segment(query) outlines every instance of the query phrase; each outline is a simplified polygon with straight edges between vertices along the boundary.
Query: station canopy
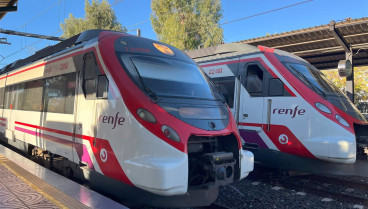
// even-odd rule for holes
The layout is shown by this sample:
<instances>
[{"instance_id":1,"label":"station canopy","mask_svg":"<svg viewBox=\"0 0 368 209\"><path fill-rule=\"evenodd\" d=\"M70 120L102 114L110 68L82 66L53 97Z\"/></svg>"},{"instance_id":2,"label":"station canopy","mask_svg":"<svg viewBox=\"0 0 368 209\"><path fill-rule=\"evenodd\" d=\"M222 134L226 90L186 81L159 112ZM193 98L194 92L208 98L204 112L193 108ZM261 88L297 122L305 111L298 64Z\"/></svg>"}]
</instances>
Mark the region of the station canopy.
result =
<instances>
[{"instance_id":1,"label":"station canopy","mask_svg":"<svg viewBox=\"0 0 368 209\"><path fill-rule=\"evenodd\" d=\"M331 21L329 24L308 28L261 37L238 41L240 43L245 43L257 46L260 45L282 50L292 53L303 58L316 67L321 70L326 69L336 69L339 60L345 60L347 50L349 50L353 56L353 66L368 66L368 18L352 19L349 18L345 20L338 22Z\"/></svg>"},{"instance_id":2,"label":"station canopy","mask_svg":"<svg viewBox=\"0 0 368 209\"><path fill-rule=\"evenodd\" d=\"M0 0L0 20L5 16L7 12L10 12L17 11L17 6L14 5L16 4L18 0Z\"/></svg>"}]
</instances>

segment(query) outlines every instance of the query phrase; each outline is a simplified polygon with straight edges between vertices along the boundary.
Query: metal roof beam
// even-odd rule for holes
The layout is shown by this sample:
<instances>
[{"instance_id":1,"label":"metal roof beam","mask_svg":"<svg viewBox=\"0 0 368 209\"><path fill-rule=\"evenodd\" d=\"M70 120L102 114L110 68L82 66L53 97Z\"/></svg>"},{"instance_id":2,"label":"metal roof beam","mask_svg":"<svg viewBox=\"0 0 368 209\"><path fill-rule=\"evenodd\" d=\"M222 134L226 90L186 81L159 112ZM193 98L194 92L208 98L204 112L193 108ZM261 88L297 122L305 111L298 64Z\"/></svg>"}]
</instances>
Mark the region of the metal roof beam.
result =
<instances>
[{"instance_id":1,"label":"metal roof beam","mask_svg":"<svg viewBox=\"0 0 368 209\"><path fill-rule=\"evenodd\" d=\"M336 28L335 25L335 21L331 21L329 25L330 26L330 30L333 34L336 40L343 48L346 53L351 53L352 49L351 51L351 47L350 45L344 38Z\"/></svg>"},{"instance_id":2,"label":"metal roof beam","mask_svg":"<svg viewBox=\"0 0 368 209\"><path fill-rule=\"evenodd\" d=\"M17 6L9 6L5 7L0 7L0 12L12 12L17 11Z\"/></svg>"}]
</instances>

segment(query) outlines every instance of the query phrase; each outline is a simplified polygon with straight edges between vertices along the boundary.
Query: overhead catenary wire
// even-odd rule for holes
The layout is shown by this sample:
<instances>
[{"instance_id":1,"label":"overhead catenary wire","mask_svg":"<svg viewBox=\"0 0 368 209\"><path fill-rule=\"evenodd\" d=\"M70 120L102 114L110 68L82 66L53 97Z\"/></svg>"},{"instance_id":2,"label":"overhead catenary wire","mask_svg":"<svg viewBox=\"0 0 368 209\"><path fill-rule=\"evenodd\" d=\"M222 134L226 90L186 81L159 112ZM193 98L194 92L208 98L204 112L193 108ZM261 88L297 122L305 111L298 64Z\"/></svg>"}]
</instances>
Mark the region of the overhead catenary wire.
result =
<instances>
[{"instance_id":1,"label":"overhead catenary wire","mask_svg":"<svg viewBox=\"0 0 368 209\"><path fill-rule=\"evenodd\" d=\"M186 35L199 32L203 30L207 30L211 28L231 23L254 17L263 15L278 11L292 7L310 2L315 1L313 0L308 0L304 1L293 4L278 8L259 13L240 18L233 20L217 24L215 26L204 28L202 29L189 32L182 35ZM3 58L0 62L20 52L21 51L26 49L44 40L40 40L29 45L20 50L17 51ZM58 3L51 6L42 12L37 16L31 20L32 21L36 18L50 9L61 2L66 0L60 0L57 2ZM173 13L181 9L185 8L189 6L196 6L187 4L186 6L179 8L174 11L168 12L164 14L168 14ZM136 24L126 27L127 28L139 25L149 21L151 20L147 20ZM119 3L123 1L124 0L115 0L114 4L111 6L114 6ZM61 31L59 29L55 34ZM30 21L29 21L25 24L28 24Z\"/></svg>"},{"instance_id":2,"label":"overhead catenary wire","mask_svg":"<svg viewBox=\"0 0 368 209\"><path fill-rule=\"evenodd\" d=\"M51 9L59 4L63 1L66 1L64 0L60 0L58 1L38 14L36 15L32 18L26 22L22 24L14 30L19 30L25 27L27 27L25 26L32 22L38 18L42 15L49 11ZM4 37L10 36L8 35Z\"/></svg>"},{"instance_id":3,"label":"overhead catenary wire","mask_svg":"<svg viewBox=\"0 0 368 209\"><path fill-rule=\"evenodd\" d=\"M258 16L274 12L288 8L303 4L314 1L315 0L308 0L304 1L297 3L289 5L282 7L276 9L270 10L263 12L248 16L241 18L240 18L233 20L218 24L221 25L223 25L242 20L247 19Z\"/></svg>"},{"instance_id":4,"label":"overhead catenary wire","mask_svg":"<svg viewBox=\"0 0 368 209\"><path fill-rule=\"evenodd\" d=\"M25 47L10 54L5 56L4 58L4 55L2 60L0 60L0 62L1 62L6 59L15 55L16 54L17 54L22 51L31 47L32 46L33 46L41 42L46 40L47 39L42 39L37 41L36 41L26 46ZM53 36L58 33L62 31L59 28L59 30L51 34L50 36Z\"/></svg>"},{"instance_id":5,"label":"overhead catenary wire","mask_svg":"<svg viewBox=\"0 0 368 209\"><path fill-rule=\"evenodd\" d=\"M228 21L221 23L217 24L216 26L221 26L227 24L232 23L243 20L267 14L278 11L292 7L303 4L314 1L315 0L308 0L293 4L278 8L274 9L259 13L255 14L240 18L234 20ZM194 31L187 33L190 34L195 33L201 31L201 30L196 30L198 31ZM214 27L216 27L215 26L211 26ZM207 27L206 29L208 29ZM203 30L205 29L201 29Z\"/></svg>"},{"instance_id":6,"label":"overhead catenary wire","mask_svg":"<svg viewBox=\"0 0 368 209\"><path fill-rule=\"evenodd\" d=\"M236 22L247 19L267 14L285 9L296 6L314 1L315 0L307 0L305 1L304 1L289 5L274 9L263 12L258 13L240 18L233 20L227 21L222 23L216 24L214 26L203 28L199 30L197 30L191 31L181 35L176 36L176 38L179 38L183 36L191 34L200 32L204 30L206 30L223 25Z\"/></svg>"},{"instance_id":7,"label":"overhead catenary wire","mask_svg":"<svg viewBox=\"0 0 368 209\"><path fill-rule=\"evenodd\" d=\"M25 27L28 24L36 19L47 12L58 4L61 5L61 2L64 2L64 18L65 16L65 1L67 0L59 0L59 1L47 8L43 11L34 17L30 20L23 24L17 29ZM39 40L28 45L25 44L25 46L21 48L21 49L10 54L5 56L6 57L2 56L2 58L0 61L1 62L6 59L15 55L22 51L31 47L43 41L45 41L45 39L41 39L43 40ZM113 6L114 6L120 3L125 0L115 0L113 4L110 5ZM61 32L60 28L55 32L50 35L51 36L52 36L60 32ZM60 6L59 8L59 20L60 18ZM5 65L1 63L0 63L1 65ZM10 35L5 36L6 37Z\"/></svg>"}]
</instances>

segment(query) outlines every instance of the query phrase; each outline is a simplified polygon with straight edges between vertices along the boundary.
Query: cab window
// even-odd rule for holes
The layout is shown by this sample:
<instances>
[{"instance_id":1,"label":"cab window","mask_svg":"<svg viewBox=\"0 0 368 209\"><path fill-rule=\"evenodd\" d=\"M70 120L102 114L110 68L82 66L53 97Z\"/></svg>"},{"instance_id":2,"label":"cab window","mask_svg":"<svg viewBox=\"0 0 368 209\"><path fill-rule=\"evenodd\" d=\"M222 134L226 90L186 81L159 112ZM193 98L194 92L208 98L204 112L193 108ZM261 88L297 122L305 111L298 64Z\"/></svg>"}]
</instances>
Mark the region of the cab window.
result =
<instances>
[{"instance_id":1,"label":"cab window","mask_svg":"<svg viewBox=\"0 0 368 209\"><path fill-rule=\"evenodd\" d=\"M251 96L262 96L263 88L263 81L264 73L263 71L258 64L250 64L246 66L246 70L245 87L248 92Z\"/></svg>"}]
</instances>

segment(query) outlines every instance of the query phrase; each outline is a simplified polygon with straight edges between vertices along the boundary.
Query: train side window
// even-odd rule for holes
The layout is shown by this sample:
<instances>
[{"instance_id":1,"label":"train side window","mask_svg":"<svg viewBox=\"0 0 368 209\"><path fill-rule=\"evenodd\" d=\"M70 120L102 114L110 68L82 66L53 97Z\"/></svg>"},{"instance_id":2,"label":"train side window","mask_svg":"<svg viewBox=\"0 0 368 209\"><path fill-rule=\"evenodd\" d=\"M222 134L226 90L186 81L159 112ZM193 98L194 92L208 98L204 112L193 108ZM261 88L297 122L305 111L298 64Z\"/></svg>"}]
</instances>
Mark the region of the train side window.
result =
<instances>
[{"instance_id":1,"label":"train side window","mask_svg":"<svg viewBox=\"0 0 368 209\"><path fill-rule=\"evenodd\" d=\"M83 79L82 83L83 89L86 99L107 99L108 95L108 80L106 76L105 75L101 75L101 72L98 66L94 56L93 53L89 53L84 56L84 64Z\"/></svg>"},{"instance_id":2,"label":"train side window","mask_svg":"<svg viewBox=\"0 0 368 209\"><path fill-rule=\"evenodd\" d=\"M5 91L5 88L0 88L0 109L3 109L4 107L4 100L5 96L4 98Z\"/></svg>"},{"instance_id":3,"label":"train side window","mask_svg":"<svg viewBox=\"0 0 368 209\"><path fill-rule=\"evenodd\" d=\"M213 78L212 80L216 89L223 95L229 107L229 108L233 108L234 104L234 97L235 81L235 77L233 76L229 77L227 77Z\"/></svg>"},{"instance_id":4,"label":"train side window","mask_svg":"<svg viewBox=\"0 0 368 209\"><path fill-rule=\"evenodd\" d=\"M263 70L256 64L251 64L247 66L246 70L245 87L248 92L251 96L262 96L263 88Z\"/></svg>"},{"instance_id":5,"label":"train side window","mask_svg":"<svg viewBox=\"0 0 368 209\"><path fill-rule=\"evenodd\" d=\"M108 97L108 87L109 83L107 77L104 75L100 75L98 78L97 94L97 98L100 99L107 99Z\"/></svg>"},{"instance_id":6,"label":"train side window","mask_svg":"<svg viewBox=\"0 0 368 209\"><path fill-rule=\"evenodd\" d=\"M269 81L269 86L268 95L271 96L283 96L284 94L284 83L278 78L270 78Z\"/></svg>"},{"instance_id":7,"label":"train side window","mask_svg":"<svg viewBox=\"0 0 368 209\"><path fill-rule=\"evenodd\" d=\"M35 81L31 81L26 83L22 83L17 85L16 97L17 99L16 106L14 106L13 105L14 109L31 111L41 111L42 109L42 99L44 83L44 80L37 80Z\"/></svg>"},{"instance_id":8,"label":"train side window","mask_svg":"<svg viewBox=\"0 0 368 209\"><path fill-rule=\"evenodd\" d=\"M75 72L70 74L62 75L49 78L46 79L45 90L45 111L49 112L60 113L73 114L74 106L75 79Z\"/></svg>"},{"instance_id":9,"label":"train side window","mask_svg":"<svg viewBox=\"0 0 368 209\"><path fill-rule=\"evenodd\" d=\"M89 99L95 99L96 97L96 79L97 64L94 57L93 53L89 53L84 56L84 63L83 80L82 84L84 93L86 98Z\"/></svg>"},{"instance_id":10,"label":"train side window","mask_svg":"<svg viewBox=\"0 0 368 209\"><path fill-rule=\"evenodd\" d=\"M13 109L13 103L16 101L14 100L15 94L15 85L11 85L13 86L6 86L5 91L5 109Z\"/></svg>"}]
</instances>

